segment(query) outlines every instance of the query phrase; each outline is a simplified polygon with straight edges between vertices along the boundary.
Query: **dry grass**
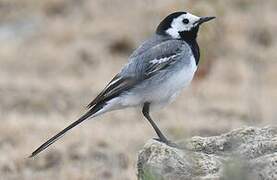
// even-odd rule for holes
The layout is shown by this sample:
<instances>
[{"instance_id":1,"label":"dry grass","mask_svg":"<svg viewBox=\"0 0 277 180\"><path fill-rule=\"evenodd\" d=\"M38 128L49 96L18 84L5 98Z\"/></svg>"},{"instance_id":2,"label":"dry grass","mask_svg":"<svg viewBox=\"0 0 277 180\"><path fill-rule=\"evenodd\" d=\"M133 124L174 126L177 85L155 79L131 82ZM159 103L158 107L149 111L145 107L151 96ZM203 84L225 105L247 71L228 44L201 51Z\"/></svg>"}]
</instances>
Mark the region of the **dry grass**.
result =
<instances>
[{"instance_id":1,"label":"dry grass","mask_svg":"<svg viewBox=\"0 0 277 180\"><path fill-rule=\"evenodd\" d=\"M186 136L201 135L206 136L218 134L243 125L260 125L276 124L277 86L277 65L276 38L277 24L276 1L241 0L227 1L212 0L202 1L183 1L161 0L148 1L106 0L82 1L72 0L0 0L0 115L1 119L0 134L0 179L122 179L136 179L136 155L146 140L154 136L154 132L143 118L139 110L130 109L125 111L114 112L84 123L66 136L47 151L34 159L26 159L33 149L46 139L66 126L85 111L84 107L105 85L127 60L129 53L154 31L154 27L162 17L175 10L187 9L200 15L217 15L217 20L201 29L199 40L202 51L201 68L192 86L183 93L171 106L153 115L160 125L173 140Z\"/></svg>"}]
</instances>

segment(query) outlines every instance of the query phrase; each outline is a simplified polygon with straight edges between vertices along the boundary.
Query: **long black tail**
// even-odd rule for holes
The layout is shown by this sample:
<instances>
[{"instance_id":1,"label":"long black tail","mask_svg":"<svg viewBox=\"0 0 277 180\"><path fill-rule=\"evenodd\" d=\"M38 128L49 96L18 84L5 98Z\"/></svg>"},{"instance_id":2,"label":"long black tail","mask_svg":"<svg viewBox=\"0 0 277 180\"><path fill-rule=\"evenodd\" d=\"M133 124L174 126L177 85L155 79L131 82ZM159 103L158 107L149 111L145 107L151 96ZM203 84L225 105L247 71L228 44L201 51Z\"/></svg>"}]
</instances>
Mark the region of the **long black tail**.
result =
<instances>
[{"instance_id":1,"label":"long black tail","mask_svg":"<svg viewBox=\"0 0 277 180\"><path fill-rule=\"evenodd\" d=\"M35 156L44 150L55 142L62 137L65 133L79 124L97 112L104 107L103 106L99 105L101 106L95 106L91 109L85 114L76 121L71 124L60 132L48 140L35 150L29 157L33 157Z\"/></svg>"}]
</instances>

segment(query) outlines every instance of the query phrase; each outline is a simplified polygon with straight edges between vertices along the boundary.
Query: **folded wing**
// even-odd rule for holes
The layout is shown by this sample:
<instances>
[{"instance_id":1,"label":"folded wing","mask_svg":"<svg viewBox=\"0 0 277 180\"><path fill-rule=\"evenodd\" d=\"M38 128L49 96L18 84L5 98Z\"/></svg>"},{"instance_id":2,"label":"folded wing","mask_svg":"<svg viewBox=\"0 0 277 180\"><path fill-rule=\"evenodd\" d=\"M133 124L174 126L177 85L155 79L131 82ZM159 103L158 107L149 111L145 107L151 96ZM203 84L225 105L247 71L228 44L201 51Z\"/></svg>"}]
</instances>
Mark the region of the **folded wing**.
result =
<instances>
[{"instance_id":1,"label":"folded wing","mask_svg":"<svg viewBox=\"0 0 277 180\"><path fill-rule=\"evenodd\" d=\"M181 41L177 40L168 40L151 46L146 50L142 53L136 53L136 51L134 53L130 58L129 63L123 68L121 72L114 77L102 91L88 106L90 108L95 106L100 103L106 102L111 99L118 96L122 93L129 90L137 85L141 82L148 79L153 76L157 75L161 71L166 69L177 61L180 54L181 50L180 48L184 45ZM146 49L147 43L139 47L145 49Z\"/></svg>"}]
</instances>

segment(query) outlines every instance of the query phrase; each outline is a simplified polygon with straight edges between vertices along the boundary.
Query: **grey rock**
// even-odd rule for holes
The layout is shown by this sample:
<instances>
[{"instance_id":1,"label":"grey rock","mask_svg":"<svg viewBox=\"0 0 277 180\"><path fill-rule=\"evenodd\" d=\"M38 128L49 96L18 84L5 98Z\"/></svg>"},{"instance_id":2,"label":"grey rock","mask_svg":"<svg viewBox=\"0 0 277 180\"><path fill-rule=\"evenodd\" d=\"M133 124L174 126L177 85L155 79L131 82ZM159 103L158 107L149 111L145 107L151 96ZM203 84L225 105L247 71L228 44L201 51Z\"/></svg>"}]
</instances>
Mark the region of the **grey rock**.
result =
<instances>
[{"instance_id":1,"label":"grey rock","mask_svg":"<svg viewBox=\"0 0 277 180\"><path fill-rule=\"evenodd\" d=\"M158 179L165 180L184 180L188 179L193 180L277 180L277 127L269 127L261 128L247 127L245 128L241 128L219 136L207 137L193 137L178 143L178 147L172 147L155 140L149 140L145 145L143 149L139 152L137 165L138 169L138 180L154 180Z\"/></svg>"}]
</instances>

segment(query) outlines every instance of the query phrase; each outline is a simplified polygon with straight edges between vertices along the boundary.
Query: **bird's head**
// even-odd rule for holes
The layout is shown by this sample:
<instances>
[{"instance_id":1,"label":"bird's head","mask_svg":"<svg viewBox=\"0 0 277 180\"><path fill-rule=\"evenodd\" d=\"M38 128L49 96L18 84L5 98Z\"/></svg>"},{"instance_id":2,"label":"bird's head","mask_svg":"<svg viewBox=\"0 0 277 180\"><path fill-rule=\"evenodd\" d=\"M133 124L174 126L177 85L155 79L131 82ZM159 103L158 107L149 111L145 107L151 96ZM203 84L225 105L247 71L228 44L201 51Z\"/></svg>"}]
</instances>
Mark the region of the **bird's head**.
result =
<instances>
[{"instance_id":1,"label":"bird's head","mask_svg":"<svg viewBox=\"0 0 277 180\"><path fill-rule=\"evenodd\" d=\"M194 15L187 12L175 12L165 17L162 21L158 26L156 32L157 34L162 35L170 36L175 39L181 39L185 40L196 39L198 31L200 25L211 20L215 18L216 17L199 17Z\"/></svg>"}]
</instances>

